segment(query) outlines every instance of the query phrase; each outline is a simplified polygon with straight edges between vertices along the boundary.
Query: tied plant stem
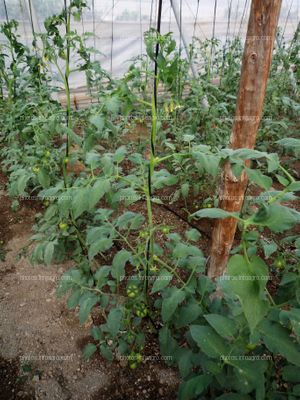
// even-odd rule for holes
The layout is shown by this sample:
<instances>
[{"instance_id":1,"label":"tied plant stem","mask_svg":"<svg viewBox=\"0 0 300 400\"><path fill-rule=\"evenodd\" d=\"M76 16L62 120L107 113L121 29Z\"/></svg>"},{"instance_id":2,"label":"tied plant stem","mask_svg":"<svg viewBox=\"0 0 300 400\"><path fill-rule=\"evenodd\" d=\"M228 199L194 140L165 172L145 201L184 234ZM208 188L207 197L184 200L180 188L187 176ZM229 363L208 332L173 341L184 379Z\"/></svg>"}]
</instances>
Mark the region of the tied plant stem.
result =
<instances>
[{"instance_id":1,"label":"tied plant stem","mask_svg":"<svg viewBox=\"0 0 300 400\"><path fill-rule=\"evenodd\" d=\"M148 224L150 233L149 238L146 245L147 246L146 255L147 262L146 267L145 294L147 295L148 289L148 279L150 267L153 265L154 245L153 216L151 200L152 196L152 183L155 165L155 150L157 127L157 92L159 81L159 76L157 59L159 52L159 37L157 37L155 52L155 58L153 92L152 102L151 106L152 114L152 126L150 140L150 157L148 171L148 186L146 192L147 211L148 217ZM157 34L160 35L161 27L162 5L162 0L159 0L158 7L157 30Z\"/></svg>"}]
</instances>

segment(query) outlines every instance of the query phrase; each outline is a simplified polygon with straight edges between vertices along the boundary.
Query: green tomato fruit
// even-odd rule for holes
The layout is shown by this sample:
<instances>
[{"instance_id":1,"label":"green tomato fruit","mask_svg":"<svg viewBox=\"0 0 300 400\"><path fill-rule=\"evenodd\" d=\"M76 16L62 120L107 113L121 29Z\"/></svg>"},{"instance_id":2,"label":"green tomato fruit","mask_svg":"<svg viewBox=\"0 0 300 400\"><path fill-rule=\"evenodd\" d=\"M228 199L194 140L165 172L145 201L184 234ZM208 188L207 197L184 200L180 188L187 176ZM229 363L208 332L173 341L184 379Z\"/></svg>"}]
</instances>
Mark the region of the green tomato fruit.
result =
<instances>
[{"instance_id":1,"label":"green tomato fruit","mask_svg":"<svg viewBox=\"0 0 300 400\"><path fill-rule=\"evenodd\" d=\"M46 150L48 151L45 151L45 155L46 157L50 157L51 155L50 151Z\"/></svg>"},{"instance_id":2,"label":"green tomato fruit","mask_svg":"<svg viewBox=\"0 0 300 400\"><path fill-rule=\"evenodd\" d=\"M170 232L170 228L168 227L162 227L161 230L162 233L165 234L169 234Z\"/></svg>"},{"instance_id":3,"label":"green tomato fruit","mask_svg":"<svg viewBox=\"0 0 300 400\"><path fill-rule=\"evenodd\" d=\"M136 359L137 363L141 363L143 358L141 354L139 353L136 354Z\"/></svg>"},{"instance_id":4,"label":"green tomato fruit","mask_svg":"<svg viewBox=\"0 0 300 400\"><path fill-rule=\"evenodd\" d=\"M275 267L280 269L284 268L285 264L285 261L282 259L276 259L274 263Z\"/></svg>"},{"instance_id":5,"label":"green tomato fruit","mask_svg":"<svg viewBox=\"0 0 300 400\"><path fill-rule=\"evenodd\" d=\"M33 168L32 166L32 171L37 174L38 174L38 173L40 170L40 168L36 166L34 166Z\"/></svg>"},{"instance_id":6,"label":"green tomato fruit","mask_svg":"<svg viewBox=\"0 0 300 400\"><path fill-rule=\"evenodd\" d=\"M61 222L59 225L60 230L66 230L68 226L66 223Z\"/></svg>"},{"instance_id":7,"label":"green tomato fruit","mask_svg":"<svg viewBox=\"0 0 300 400\"><path fill-rule=\"evenodd\" d=\"M142 304L137 305L135 309L135 313L138 317L143 318L145 318L147 316L148 312L148 310L145 304L144 303L140 303Z\"/></svg>"},{"instance_id":8,"label":"green tomato fruit","mask_svg":"<svg viewBox=\"0 0 300 400\"><path fill-rule=\"evenodd\" d=\"M148 232L146 231L141 231L139 234L140 237L142 238L146 238L148 236Z\"/></svg>"},{"instance_id":9,"label":"green tomato fruit","mask_svg":"<svg viewBox=\"0 0 300 400\"><path fill-rule=\"evenodd\" d=\"M134 369L133 370L137 368L137 363L136 362L133 362L129 363L129 365L130 369Z\"/></svg>"},{"instance_id":10,"label":"green tomato fruit","mask_svg":"<svg viewBox=\"0 0 300 400\"><path fill-rule=\"evenodd\" d=\"M258 346L256 344L248 343L246 346L247 349L249 350L253 350Z\"/></svg>"},{"instance_id":11,"label":"green tomato fruit","mask_svg":"<svg viewBox=\"0 0 300 400\"><path fill-rule=\"evenodd\" d=\"M69 163L69 159L67 158L65 158L64 161L63 161L65 165Z\"/></svg>"},{"instance_id":12,"label":"green tomato fruit","mask_svg":"<svg viewBox=\"0 0 300 400\"><path fill-rule=\"evenodd\" d=\"M127 293L128 297L133 298L134 298L138 295L139 291L137 285L133 284L130 284L127 288Z\"/></svg>"}]
</instances>

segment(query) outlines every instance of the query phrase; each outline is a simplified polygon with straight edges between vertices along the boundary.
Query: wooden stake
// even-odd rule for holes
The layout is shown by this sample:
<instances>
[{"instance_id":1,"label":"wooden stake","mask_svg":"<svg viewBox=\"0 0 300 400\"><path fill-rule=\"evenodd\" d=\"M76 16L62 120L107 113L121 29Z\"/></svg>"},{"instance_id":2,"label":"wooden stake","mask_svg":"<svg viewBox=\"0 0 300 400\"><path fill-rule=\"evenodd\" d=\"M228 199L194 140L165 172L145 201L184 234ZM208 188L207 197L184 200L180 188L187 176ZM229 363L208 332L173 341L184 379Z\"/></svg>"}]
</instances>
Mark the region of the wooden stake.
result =
<instances>
[{"instance_id":1,"label":"wooden stake","mask_svg":"<svg viewBox=\"0 0 300 400\"><path fill-rule=\"evenodd\" d=\"M246 40L243 57L240 84L235 117L229 146L234 149L243 148L253 149L255 145L257 132L262 114L267 82L271 64L273 48L281 5L281 0L252 0ZM236 219L232 218L217 220L213 232L211 254L208 272L208 276L214 278L222 275L225 271L230 251L232 246L237 225ZM227 211L240 212L243 204L245 191L247 186L248 178L244 172L238 180L232 173L229 162L223 168L219 193L219 207Z\"/></svg>"}]
</instances>

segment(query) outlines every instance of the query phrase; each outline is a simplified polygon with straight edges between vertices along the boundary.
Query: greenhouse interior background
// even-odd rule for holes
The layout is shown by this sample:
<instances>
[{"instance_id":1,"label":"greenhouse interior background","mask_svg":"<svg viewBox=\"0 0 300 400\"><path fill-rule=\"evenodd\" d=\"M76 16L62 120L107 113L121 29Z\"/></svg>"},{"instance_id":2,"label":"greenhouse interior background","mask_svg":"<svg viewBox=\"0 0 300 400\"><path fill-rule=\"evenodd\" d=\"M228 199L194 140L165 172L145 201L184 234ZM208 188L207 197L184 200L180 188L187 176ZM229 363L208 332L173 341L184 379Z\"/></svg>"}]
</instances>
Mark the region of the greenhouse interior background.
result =
<instances>
[{"instance_id":1,"label":"greenhouse interior background","mask_svg":"<svg viewBox=\"0 0 300 400\"><path fill-rule=\"evenodd\" d=\"M127 69L132 59L145 53L144 34L151 27L156 28L157 0L87 0L88 9L83 12L82 21L73 25L78 33L88 32L93 33L94 37L87 40L87 45L95 48L99 53L94 56L100 61L103 68L116 77L120 77ZM171 2L166 0L163 4L161 33L172 32L179 46L181 45L183 56L185 52L185 47L190 45L194 37L201 41L215 37L223 43L235 37L245 38L251 1L245 0L198 0L176 0ZM44 32L44 20L62 9L64 0L6 0L8 18L17 20L20 24L18 30L22 40L26 45L30 46L33 39L33 31L37 33ZM300 0L283 0L279 23L286 40L291 39L297 27L300 16ZM70 85L73 89L82 85L82 76L72 74ZM4 22L6 17L5 11L4 0L0 1L0 17ZM53 79L57 78L54 73Z\"/></svg>"},{"instance_id":2,"label":"greenhouse interior background","mask_svg":"<svg viewBox=\"0 0 300 400\"><path fill-rule=\"evenodd\" d=\"M300 0L0 0L0 400L296 400L300 398L300 14Z\"/></svg>"}]
</instances>

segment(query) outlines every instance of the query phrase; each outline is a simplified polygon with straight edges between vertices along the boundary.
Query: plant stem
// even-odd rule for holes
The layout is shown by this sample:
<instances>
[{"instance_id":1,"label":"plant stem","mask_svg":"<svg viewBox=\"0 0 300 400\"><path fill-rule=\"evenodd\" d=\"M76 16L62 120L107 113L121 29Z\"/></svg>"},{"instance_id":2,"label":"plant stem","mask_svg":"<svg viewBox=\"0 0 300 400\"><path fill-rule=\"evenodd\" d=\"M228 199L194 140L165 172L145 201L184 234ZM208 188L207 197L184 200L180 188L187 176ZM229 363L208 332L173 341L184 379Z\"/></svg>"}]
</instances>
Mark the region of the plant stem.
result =
<instances>
[{"instance_id":1,"label":"plant stem","mask_svg":"<svg viewBox=\"0 0 300 400\"><path fill-rule=\"evenodd\" d=\"M151 108L152 112L152 126L150 140L150 157L148 169L148 178L147 187L145 191L146 196L147 212L148 217L149 239L147 242L146 254L147 262L146 269L145 292L147 295L148 287L148 282L149 270L153 262L154 249L153 222L153 216L151 199L152 197L152 181L154 172L155 162L155 148L157 128L157 116L156 109L155 96L153 95Z\"/></svg>"}]
</instances>

